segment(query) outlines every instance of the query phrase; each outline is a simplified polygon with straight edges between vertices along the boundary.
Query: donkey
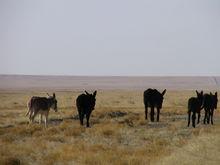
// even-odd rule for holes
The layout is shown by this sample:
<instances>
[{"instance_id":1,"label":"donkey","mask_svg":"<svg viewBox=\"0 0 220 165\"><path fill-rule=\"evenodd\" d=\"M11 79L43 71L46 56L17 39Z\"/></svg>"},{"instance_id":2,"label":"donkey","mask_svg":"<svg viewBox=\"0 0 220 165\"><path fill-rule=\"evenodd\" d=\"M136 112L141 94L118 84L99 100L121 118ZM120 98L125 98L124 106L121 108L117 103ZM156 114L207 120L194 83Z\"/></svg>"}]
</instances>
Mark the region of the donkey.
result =
<instances>
[{"instance_id":1,"label":"donkey","mask_svg":"<svg viewBox=\"0 0 220 165\"><path fill-rule=\"evenodd\" d=\"M83 126L83 120L85 115L86 115L87 123L87 127L91 126L89 124L89 120L91 113L95 108L96 98L97 91L96 90L93 94L89 94L86 90L85 93L86 94L82 94L78 96L76 100L76 104L79 116L81 126L82 124Z\"/></svg>"},{"instance_id":2,"label":"donkey","mask_svg":"<svg viewBox=\"0 0 220 165\"><path fill-rule=\"evenodd\" d=\"M148 111L148 107L152 108L151 109L150 115L151 117L151 122L154 122L154 107L158 108L157 109L157 122L159 122L160 109L162 108L163 101L164 97L163 96L165 95L166 91L166 89L161 93L155 89L148 88L150 89L145 90L143 95L144 99L145 111L145 119L147 120Z\"/></svg>"},{"instance_id":3,"label":"donkey","mask_svg":"<svg viewBox=\"0 0 220 165\"><path fill-rule=\"evenodd\" d=\"M33 99L40 98L39 96L32 96L31 98L27 103L27 109L28 109L25 116L28 116L29 114L29 119L31 122L31 117L33 114L33 110L31 108L32 102L35 100ZM48 97L52 97L48 94L47 92ZM40 118L42 118L42 115L40 115ZM40 122L43 120L41 119L39 122Z\"/></svg>"},{"instance_id":4,"label":"donkey","mask_svg":"<svg viewBox=\"0 0 220 165\"><path fill-rule=\"evenodd\" d=\"M192 125L195 129L196 116L196 112L198 114L198 118L197 125L200 121L200 113L203 107L202 108L203 102L203 91L202 91L199 93L196 89L197 97L193 97L189 98L188 103L188 126L189 128L191 117L191 112L192 114Z\"/></svg>"},{"instance_id":5,"label":"donkey","mask_svg":"<svg viewBox=\"0 0 220 165\"><path fill-rule=\"evenodd\" d=\"M203 121L205 125L206 123L209 124L210 122L210 117L211 119L211 124L213 124L213 117L214 109L217 109L217 105L218 101L217 92L215 92L214 96L210 91L210 94L205 94L204 97L203 105L205 112L204 121Z\"/></svg>"},{"instance_id":6,"label":"donkey","mask_svg":"<svg viewBox=\"0 0 220 165\"><path fill-rule=\"evenodd\" d=\"M57 106L57 102L56 97L54 92L53 95L54 96L49 96L48 98L44 97L35 97L37 96L32 97L30 101L28 102L29 114L29 118L32 123L37 114L38 114L42 115L40 117L41 120L40 121L41 123L42 117L43 114L45 117L45 127L47 127L48 117L50 108L51 109L53 109L56 113L58 110ZM28 112L27 113L28 115Z\"/></svg>"}]
</instances>

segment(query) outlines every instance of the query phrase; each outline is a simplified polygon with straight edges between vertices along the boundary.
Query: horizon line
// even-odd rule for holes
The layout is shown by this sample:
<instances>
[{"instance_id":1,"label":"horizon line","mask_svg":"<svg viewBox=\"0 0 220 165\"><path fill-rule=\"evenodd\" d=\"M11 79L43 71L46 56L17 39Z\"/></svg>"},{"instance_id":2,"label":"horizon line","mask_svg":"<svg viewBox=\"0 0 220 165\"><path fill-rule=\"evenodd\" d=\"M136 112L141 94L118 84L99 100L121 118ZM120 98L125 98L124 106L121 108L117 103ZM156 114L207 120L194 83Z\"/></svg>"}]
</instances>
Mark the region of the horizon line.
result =
<instances>
[{"instance_id":1,"label":"horizon line","mask_svg":"<svg viewBox=\"0 0 220 165\"><path fill-rule=\"evenodd\" d=\"M52 77L54 76L63 77L61 76L66 77L220 77L220 75L73 75L65 74L67 75L55 74L4 74L0 73L0 76L40 76L45 77L43 76L47 77L45 76Z\"/></svg>"}]
</instances>

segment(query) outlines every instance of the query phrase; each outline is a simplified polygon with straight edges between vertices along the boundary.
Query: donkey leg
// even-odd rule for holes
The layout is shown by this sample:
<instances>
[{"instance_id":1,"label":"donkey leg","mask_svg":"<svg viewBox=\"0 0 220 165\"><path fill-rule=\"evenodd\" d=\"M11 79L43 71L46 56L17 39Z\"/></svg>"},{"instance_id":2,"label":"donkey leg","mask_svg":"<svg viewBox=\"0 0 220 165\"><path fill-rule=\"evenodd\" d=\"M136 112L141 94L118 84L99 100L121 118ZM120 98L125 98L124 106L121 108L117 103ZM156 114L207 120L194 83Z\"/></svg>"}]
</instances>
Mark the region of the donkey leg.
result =
<instances>
[{"instance_id":1,"label":"donkey leg","mask_svg":"<svg viewBox=\"0 0 220 165\"><path fill-rule=\"evenodd\" d=\"M199 124L200 120L200 117L201 115L199 111L198 116L197 124Z\"/></svg>"},{"instance_id":2,"label":"donkey leg","mask_svg":"<svg viewBox=\"0 0 220 165\"><path fill-rule=\"evenodd\" d=\"M195 129L195 127L196 115L195 111L194 113L193 111L192 118L192 124Z\"/></svg>"},{"instance_id":3,"label":"donkey leg","mask_svg":"<svg viewBox=\"0 0 220 165\"><path fill-rule=\"evenodd\" d=\"M188 126L189 128L191 117L191 111L189 111L188 114Z\"/></svg>"},{"instance_id":4,"label":"donkey leg","mask_svg":"<svg viewBox=\"0 0 220 165\"><path fill-rule=\"evenodd\" d=\"M148 108L149 107L145 106L145 118L147 121L148 112Z\"/></svg>"},{"instance_id":5,"label":"donkey leg","mask_svg":"<svg viewBox=\"0 0 220 165\"><path fill-rule=\"evenodd\" d=\"M80 125L83 125L83 117L84 119L83 109L79 108L81 109L78 108L78 113L79 117Z\"/></svg>"},{"instance_id":6,"label":"donkey leg","mask_svg":"<svg viewBox=\"0 0 220 165\"><path fill-rule=\"evenodd\" d=\"M211 123L213 126L213 116L214 110L211 110Z\"/></svg>"},{"instance_id":7,"label":"donkey leg","mask_svg":"<svg viewBox=\"0 0 220 165\"><path fill-rule=\"evenodd\" d=\"M39 115L39 124L43 123L42 122L42 116L44 115L40 114Z\"/></svg>"},{"instance_id":8,"label":"donkey leg","mask_svg":"<svg viewBox=\"0 0 220 165\"><path fill-rule=\"evenodd\" d=\"M209 125L210 121L210 109L207 113L207 122Z\"/></svg>"},{"instance_id":9,"label":"donkey leg","mask_svg":"<svg viewBox=\"0 0 220 165\"><path fill-rule=\"evenodd\" d=\"M85 114L81 113L79 115L80 120L80 124L83 125L83 121L84 115Z\"/></svg>"},{"instance_id":10,"label":"donkey leg","mask_svg":"<svg viewBox=\"0 0 220 165\"><path fill-rule=\"evenodd\" d=\"M159 122L160 109L158 107L157 110L157 122Z\"/></svg>"},{"instance_id":11,"label":"donkey leg","mask_svg":"<svg viewBox=\"0 0 220 165\"><path fill-rule=\"evenodd\" d=\"M30 123L32 122L33 110L31 108L29 115L29 119Z\"/></svg>"},{"instance_id":12,"label":"donkey leg","mask_svg":"<svg viewBox=\"0 0 220 165\"><path fill-rule=\"evenodd\" d=\"M154 107L151 107L151 113L150 111L151 118L151 122L154 122Z\"/></svg>"},{"instance_id":13,"label":"donkey leg","mask_svg":"<svg viewBox=\"0 0 220 165\"><path fill-rule=\"evenodd\" d=\"M91 112L87 113L89 114L86 114L87 123L87 127L91 126L89 124L89 120Z\"/></svg>"},{"instance_id":14,"label":"donkey leg","mask_svg":"<svg viewBox=\"0 0 220 165\"><path fill-rule=\"evenodd\" d=\"M33 123L32 122L32 113L30 111L29 115L28 119L29 117L29 124Z\"/></svg>"},{"instance_id":15,"label":"donkey leg","mask_svg":"<svg viewBox=\"0 0 220 165\"><path fill-rule=\"evenodd\" d=\"M205 109L205 114L204 118L203 123L206 124L207 116L207 109Z\"/></svg>"},{"instance_id":16,"label":"donkey leg","mask_svg":"<svg viewBox=\"0 0 220 165\"><path fill-rule=\"evenodd\" d=\"M45 128L47 128L48 117L48 113L46 114L45 115Z\"/></svg>"},{"instance_id":17,"label":"donkey leg","mask_svg":"<svg viewBox=\"0 0 220 165\"><path fill-rule=\"evenodd\" d=\"M33 112L32 116L31 117L31 123L35 122L34 121L35 116L36 118L37 112Z\"/></svg>"}]
</instances>

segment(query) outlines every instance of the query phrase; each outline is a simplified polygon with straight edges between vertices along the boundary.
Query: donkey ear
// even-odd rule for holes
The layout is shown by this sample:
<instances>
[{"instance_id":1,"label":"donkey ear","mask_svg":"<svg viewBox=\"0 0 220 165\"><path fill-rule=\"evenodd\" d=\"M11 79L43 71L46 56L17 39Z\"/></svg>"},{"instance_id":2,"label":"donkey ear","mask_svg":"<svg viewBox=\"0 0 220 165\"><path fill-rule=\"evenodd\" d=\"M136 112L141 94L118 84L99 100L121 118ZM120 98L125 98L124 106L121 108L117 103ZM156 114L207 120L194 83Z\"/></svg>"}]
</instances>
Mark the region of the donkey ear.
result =
<instances>
[{"instance_id":1,"label":"donkey ear","mask_svg":"<svg viewBox=\"0 0 220 165\"><path fill-rule=\"evenodd\" d=\"M210 93L211 97L213 95L211 91Z\"/></svg>"},{"instance_id":2,"label":"donkey ear","mask_svg":"<svg viewBox=\"0 0 220 165\"><path fill-rule=\"evenodd\" d=\"M94 98L96 96L97 92L96 90L93 94Z\"/></svg>"},{"instance_id":3,"label":"donkey ear","mask_svg":"<svg viewBox=\"0 0 220 165\"><path fill-rule=\"evenodd\" d=\"M53 94L53 98L56 98L56 96L54 92Z\"/></svg>"},{"instance_id":4,"label":"donkey ear","mask_svg":"<svg viewBox=\"0 0 220 165\"><path fill-rule=\"evenodd\" d=\"M203 95L203 91L201 91L201 95Z\"/></svg>"},{"instance_id":5,"label":"donkey ear","mask_svg":"<svg viewBox=\"0 0 220 165\"><path fill-rule=\"evenodd\" d=\"M91 95L86 91L85 89L85 93L88 95Z\"/></svg>"},{"instance_id":6,"label":"donkey ear","mask_svg":"<svg viewBox=\"0 0 220 165\"><path fill-rule=\"evenodd\" d=\"M166 88L162 93L163 97L166 92Z\"/></svg>"},{"instance_id":7,"label":"donkey ear","mask_svg":"<svg viewBox=\"0 0 220 165\"><path fill-rule=\"evenodd\" d=\"M196 89L196 93L198 97L199 93Z\"/></svg>"},{"instance_id":8,"label":"donkey ear","mask_svg":"<svg viewBox=\"0 0 220 165\"><path fill-rule=\"evenodd\" d=\"M217 92L215 92L215 96L217 96Z\"/></svg>"}]
</instances>

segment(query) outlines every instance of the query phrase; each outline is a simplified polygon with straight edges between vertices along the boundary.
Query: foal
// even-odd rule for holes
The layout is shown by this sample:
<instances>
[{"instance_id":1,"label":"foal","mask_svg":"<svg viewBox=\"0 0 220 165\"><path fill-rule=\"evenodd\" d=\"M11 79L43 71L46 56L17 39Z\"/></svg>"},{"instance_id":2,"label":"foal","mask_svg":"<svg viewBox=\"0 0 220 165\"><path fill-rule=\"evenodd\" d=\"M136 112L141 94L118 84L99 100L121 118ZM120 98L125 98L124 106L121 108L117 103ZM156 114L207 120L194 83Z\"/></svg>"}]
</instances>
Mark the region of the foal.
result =
<instances>
[{"instance_id":1,"label":"foal","mask_svg":"<svg viewBox=\"0 0 220 165\"><path fill-rule=\"evenodd\" d=\"M45 117L45 127L47 127L48 116L49 114L49 110L52 109L56 112L57 112L57 102L56 97L54 92L53 95L54 96L49 96L48 98L44 97L32 97L30 101L28 103L28 111L26 115L28 115L28 113L30 113L29 116L30 121L33 122L37 114L40 114L41 119L42 119L42 115L46 116Z\"/></svg>"}]
</instances>

